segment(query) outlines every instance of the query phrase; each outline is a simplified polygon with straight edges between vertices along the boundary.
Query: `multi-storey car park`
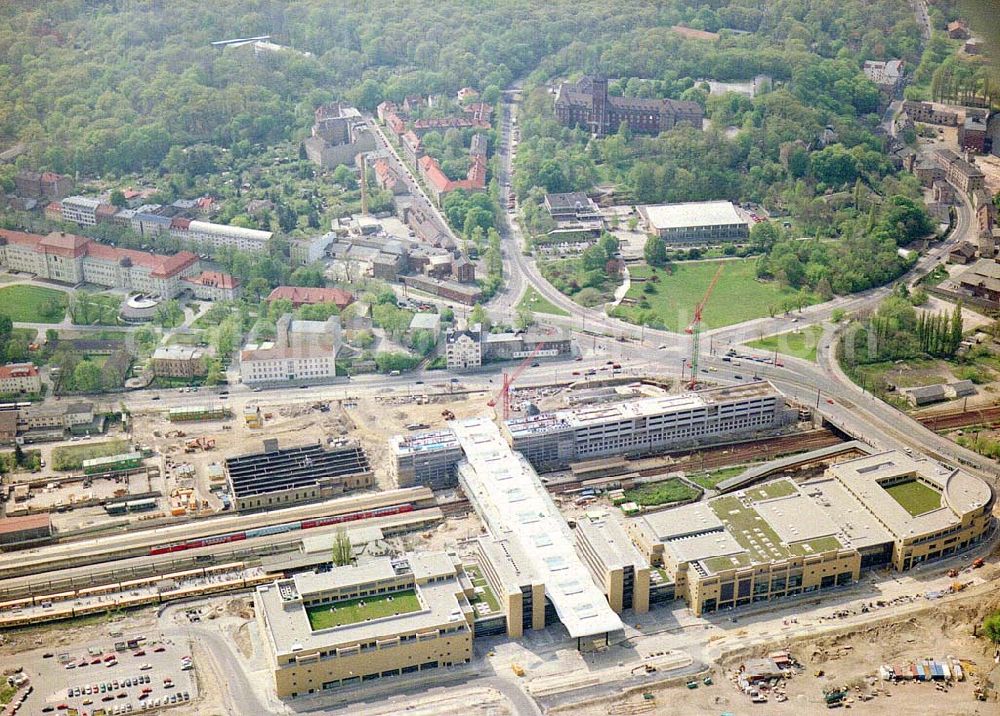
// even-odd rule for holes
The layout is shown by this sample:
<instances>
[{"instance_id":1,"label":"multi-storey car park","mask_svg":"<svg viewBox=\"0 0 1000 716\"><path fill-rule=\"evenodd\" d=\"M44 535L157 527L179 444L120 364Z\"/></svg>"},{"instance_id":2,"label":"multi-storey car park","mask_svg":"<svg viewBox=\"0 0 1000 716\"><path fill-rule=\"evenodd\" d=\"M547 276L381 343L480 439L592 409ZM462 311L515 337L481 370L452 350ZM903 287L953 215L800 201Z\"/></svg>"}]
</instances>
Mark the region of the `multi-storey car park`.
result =
<instances>
[{"instance_id":1,"label":"multi-storey car park","mask_svg":"<svg viewBox=\"0 0 1000 716\"><path fill-rule=\"evenodd\" d=\"M784 397L767 382L756 382L744 385L707 390L689 394L647 398L613 404L582 407L517 418L505 422L503 429L513 449L521 453L539 470L563 468L573 461L609 455L637 455L751 436L780 428L795 421L797 412L786 407Z\"/></svg>"},{"instance_id":2,"label":"multi-storey car park","mask_svg":"<svg viewBox=\"0 0 1000 716\"><path fill-rule=\"evenodd\" d=\"M640 455L750 437L785 427L797 419L797 411L786 406L784 397L766 381L704 391L693 394L664 396L550 412L506 421L500 429L513 449L525 456L536 470L543 471L563 468L575 461L610 455ZM464 454L450 428L393 437L390 442L393 455L393 470L402 485L453 486L456 467Z\"/></svg>"},{"instance_id":3,"label":"multi-storey car park","mask_svg":"<svg viewBox=\"0 0 1000 716\"><path fill-rule=\"evenodd\" d=\"M337 567L325 573L305 572L258 588L254 594L255 612L267 645L266 650L279 698L287 698L370 681L380 678L469 662L472 658L473 610L469 601L474 589L456 558L443 552L404 555L396 559L382 557L356 565Z\"/></svg>"},{"instance_id":4,"label":"multi-storey car park","mask_svg":"<svg viewBox=\"0 0 1000 716\"><path fill-rule=\"evenodd\" d=\"M373 486L374 475L366 453L359 445L350 444L325 450L319 443L279 449L277 440L264 440L264 452L226 458L226 473L236 510L271 509L304 501L328 498L347 491Z\"/></svg>"}]
</instances>

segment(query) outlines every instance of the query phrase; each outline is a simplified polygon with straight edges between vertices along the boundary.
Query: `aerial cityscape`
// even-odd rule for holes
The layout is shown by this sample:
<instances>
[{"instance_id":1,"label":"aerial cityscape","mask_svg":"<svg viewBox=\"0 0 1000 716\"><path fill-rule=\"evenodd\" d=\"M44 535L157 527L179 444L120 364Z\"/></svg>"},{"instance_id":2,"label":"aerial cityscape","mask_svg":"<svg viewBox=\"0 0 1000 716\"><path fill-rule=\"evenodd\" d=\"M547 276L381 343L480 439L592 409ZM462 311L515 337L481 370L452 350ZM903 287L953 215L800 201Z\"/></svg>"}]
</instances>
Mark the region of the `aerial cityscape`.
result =
<instances>
[{"instance_id":1,"label":"aerial cityscape","mask_svg":"<svg viewBox=\"0 0 1000 716\"><path fill-rule=\"evenodd\" d=\"M1000 6L977 0L577 0L409 3L333 0L40 0L0 4L0 510L0 715L113 716L145 712L190 716L326 714L451 716L632 715L801 716L846 708L862 714L984 715L1000 712L1000 69Z\"/></svg>"}]
</instances>

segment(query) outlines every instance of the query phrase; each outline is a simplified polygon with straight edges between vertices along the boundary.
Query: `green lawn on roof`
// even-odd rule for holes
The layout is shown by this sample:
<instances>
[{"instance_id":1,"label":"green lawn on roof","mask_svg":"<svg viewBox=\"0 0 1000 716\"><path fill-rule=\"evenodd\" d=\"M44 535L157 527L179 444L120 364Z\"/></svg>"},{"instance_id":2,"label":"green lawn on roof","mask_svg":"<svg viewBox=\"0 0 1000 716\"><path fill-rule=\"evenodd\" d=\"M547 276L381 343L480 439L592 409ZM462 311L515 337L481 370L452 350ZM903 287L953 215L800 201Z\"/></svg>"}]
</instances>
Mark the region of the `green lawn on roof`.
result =
<instances>
[{"instance_id":1,"label":"green lawn on roof","mask_svg":"<svg viewBox=\"0 0 1000 716\"><path fill-rule=\"evenodd\" d=\"M772 499L789 496L797 493L795 485L789 480L783 479L772 482L761 484L746 490L746 494L755 501Z\"/></svg>"},{"instance_id":2,"label":"green lawn on roof","mask_svg":"<svg viewBox=\"0 0 1000 716\"><path fill-rule=\"evenodd\" d=\"M912 480L884 488L910 515L917 516L941 507L941 497L938 492L919 481Z\"/></svg>"},{"instance_id":3,"label":"green lawn on roof","mask_svg":"<svg viewBox=\"0 0 1000 716\"><path fill-rule=\"evenodd\" d=\"M421 608L414 589L388 594L369 596L316 606L306 607L311 629L315 631L373 620L389 616L417 611Z\"/></svg>"},{"instance_id":4,"label":"green lawn on roof","mask_svg":"<svg viewBox=\"0 0 1000 716\"><path fill-rule=\"evenodd\" d=\"M730 533L741 547L748 551L754 562L768 562L786 557L788 552L777 534L754 508L744 506L736 496L727 496L710 501L709 505L718 518L727 524ZM777 555L771 551L771 547L778 551Z\"/></svg>"},{"instance_id":5,"label":"green lawn on roof","mask_svg":"<svg viewBox=\"0 0 1000 716\"><path fill-rule=\"evenodd\" d=\"M625 496L626 500L642 506L656 506L693 499L698 496L698 491L678 479L669 479L660 482L645 484L626 491Z\"/></svg>"},{"instance_id":6,"label":"green lawn on roof","mask_svg":"<svg viewBox=\"0 0 1000 716\"><path fill-rule=\"evenodd\" d=\"M789 550L794 554L800 556L809 556L831 550L840 549L842 545L836 537L832 536L824 536L790 545Z\"/></svg>"}]
</instances>

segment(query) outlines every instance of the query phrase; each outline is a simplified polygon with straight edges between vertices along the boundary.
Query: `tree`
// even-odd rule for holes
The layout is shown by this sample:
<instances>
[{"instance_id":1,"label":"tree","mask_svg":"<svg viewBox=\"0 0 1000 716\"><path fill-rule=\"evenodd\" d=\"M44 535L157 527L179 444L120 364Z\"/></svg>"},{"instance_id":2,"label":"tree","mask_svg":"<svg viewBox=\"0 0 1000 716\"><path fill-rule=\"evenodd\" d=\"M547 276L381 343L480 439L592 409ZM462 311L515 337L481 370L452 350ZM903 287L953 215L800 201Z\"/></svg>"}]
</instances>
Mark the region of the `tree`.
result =
<instances>
[{"instance_id":1,"label":"tree","mask_svg":"<svg viewBox=\"0 0 1000 716\"><path fill-rule=\"evenodd\" d=\"M24 465L26 457L21 445L15 442L14 455L15 465L19 467Z\"/></svg>"},{"instance_id":2,"label":"tree","mask_svg":"<svg viewBox=\"0 0 1000 716\"><path fill-rule=\"evenodd\" d=\"M99 392L101 388L101 371L98 365L89 360L82 360L75 368L73 372L73 383L77 390L88 393L92 393Z\"/></svg>"},{"instance_id":3,"label":"tree","mask_svg":"<svg viewBox=\"0 0 1000 716\"><path fill-rule=\"evenodd\" d=\"M754 250L765 253L771 250L780 238L780 232L776 224L771 221L764 221L754 224L749 233L750 243Z\"/></svg>"},{"instance_id":4,"label":"tree","mask_svg":"<svg viewBox=\"0 0 1000 716\"><path fill-rule=\"evenodd\" d=\"M349 190L353 190L358 188L358 183L356 175L348 165L342 164L337 166L332 175L333 181Z\"/></svg>"},{"instance_id":5,"label":"tree","mask_svg":"<svg viewBox=\"0 0 1000 716\"><path fill-rule=\"evenodd\" d=\"M530 309L525 306L517 308L517 311L514 324L517 329L522 330L526 329L535 323L534 313Z\"/></svg>"},{"instance_id":6,"label":"tree","mask_svg":"<svg viewBox=\"0 0 1000 716\"><path fill-rule=\"evenodd\" d=\"M644 257L647 263L651 266L663 268L668 264L668 260L665 241L662 238L656 235L649 236L644 246Z\"/></svg>"},{"instance_id":7,"label":"tree","mask_svg":"<svg viewBox=\"0 0 1000 716\"><path fill-rule=\"evenodd\" d=\"M220 361L216 358L205 357L205 368L206 372L205 383L206 386L213 386L217 385L223 381L223 375Z\"/></svg>"},{"instance_id":8,"label":"tree","mask_svg":"<svg viewBox=\"0 0 1000 716\"><path fill-rule=\"evenodd\" d=\"M113 206L121 208L127 206L127 202L122 190L115 188L110 195L110 202Z\"/></svg>"},{"instance_id":9,"label":"tree","mask_svg":"<svg viewBox=\"0 0 1000 716\"><path fill-rule=\"evenodd\" d=\"M349 536L344 528L340 528L336 533L331 555L333 564L337 566L344 566L350 564L353 558L353 548Z\"/></svg>"},{"instance_id":10,"label":"tree","mask_svg":"<svg viewBox=\"0 0 1000 716\"><path fill-rule=\"evenodd\" d=\"M950 329L950 353L954 354L960 346L962 340L963 332L962 304L960 300L955 307L951 318Z\"/></svg>"},{"instance_id":11,"label":"tree","mask_svg":"<svg viewBox=\"0 0 1000 716\"><path fill-rule=\"evenodd\" d=\"M488 330L491 326L491 321L486 311L483 306L479 304L475 304L469 315L469 321L470 325L481 324L484 330Z\"/></svg>"},{"instance_id":12,"label":"tree","mask_svg":"<svg viewBox=\"0 0 1000 716\"><path fill-rule=\"evenodd\" d=\"M437 344L437 339L432 331L425 329L419 329L414 331L411 337L410 342L411 347L415 350L422 356L427 356L433 351Z\"/></svg>"},{"instance_id":13,"label":"tree","mask_svg":"<svg viewBox=\"0 0 1000 716\"><path fill-rule=\"evenodd\" d=\"M441 321L446 323L450 323L454 321L454 312L452 308L446 306L440 310L440 317Z\"/></svg>"}]
</instances>

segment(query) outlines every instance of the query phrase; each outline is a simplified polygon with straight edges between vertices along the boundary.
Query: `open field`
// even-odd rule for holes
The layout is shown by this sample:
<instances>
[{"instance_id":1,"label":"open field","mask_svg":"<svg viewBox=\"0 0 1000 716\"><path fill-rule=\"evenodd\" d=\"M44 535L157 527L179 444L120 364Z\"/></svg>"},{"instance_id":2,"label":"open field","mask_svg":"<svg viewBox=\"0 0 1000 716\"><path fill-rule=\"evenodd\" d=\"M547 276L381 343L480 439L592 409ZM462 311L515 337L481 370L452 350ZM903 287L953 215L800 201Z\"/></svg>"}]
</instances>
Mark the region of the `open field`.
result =
<instances>
[{"instance_id":1,"label":"open field","mask_svg":"<svg viewBox=\"0 0 1000 716\"><path fill-rule=\"evenodd\" d=\"M67 298L65 292L45 287L24 285L0 286L0 312L8 316L15 322L50 323L59 323L64 317L67 304Z\"/></svg>"},{"instance_id":2,"label":"open field","mask_svg":"<svg viewBox=\"0 0 1000 716\"><path fill-rule=\"evenodd\" d=\"M372 596L306 608L311 628L314 631L356 623L419 610L420 604L414 590L410 589L391 594L372 597Z\"/></svg>"},{"instance_id":3,"label":"open field","mask_svg":"<svg viewBox=\"0 0 1000 716\"><path fill-rule=\"evenodd\" d=\"M823 331L821 326L813 325L805 328L746 343L750 347L764 350L772 353L776 351L782 354L815 362L817 346Z\"/></svg>"},{"instance_id":4,"label":"open field","mask_svg":"<svg viewBox=\"0 0 1000 716\"><path fill-rule=\"evenodd\" d=\"M52 467L56 470L71 470L80 469L84 460L120 454L130 451L128 444L125 440L117 439L112 440L78 445L61 446L54 448L52 452Z\"/></svg>"},{"instance_id":5,"label":"open field","mask_svg":"<svg viewBox=\"0 0 1000 716\"><path fill-rule=\"evenodd\" d=\"M624 303L613 310L613 315L635 323L651 316L669 330L676 331L684 329L692 320L694 307L701 301L715 273L721 264L724 268L703 313L703 326L707 329L722 327L782 312L790 306L795 307L797 292L773 282L760 281L755 277L756 263L752 260L727 260L722 262L714 261L694 261L672 264L670 273L643 265L629 268L632 282ZM655 293L647 293L645 286L648 282L655 285ZM819 301L818 296L810 295L806 306ZM656 275L657 281L643 281Z\"/></svg>"},{"instance_id":6,"label":"open field","mask_svg":"<svg viewBox=\"0 0 1000 716\"><path fill-rule=\"evenodd\" d=\"M693 499L698 496L697 491L678 479L671 479L660 482L639 486L631 490L627 490L625 494L626 500L635 502L641 506L656 506Z\"/></svg>"},{"instance_id":7,"label":"open field","mask_svg":"<svg viewBox=\"0 0 1000 716\"><path fill-rule=\"evenodd\" d=\"M101 325L114 326L120 323L118 315L122 302L122 298L112 295L89 294L84 301L78 303L70 309L74 325Z\"/></svg>"},{"instance_id":8,"label":"open field","mask_svg":"<svg viewBox=\"0 0 1000 716\"><path fill-rule=\"evenodd\" d=\"M526 308L534 312L560 316L569 316L568 312L554 305L547 299L539 294L531 285L527 289L516 309Z\"/></svg>"},{"instance_id":9,"label":"open field","mask_svg":"<svg viewBox=\"0 0 1000 716\"><path fill-rule=\"evenodd\" d=\"M941 507L941 495L933 489L916 480L913 480L884 488L896 501L914 517Z\"/></svg>"}]
</instances>

